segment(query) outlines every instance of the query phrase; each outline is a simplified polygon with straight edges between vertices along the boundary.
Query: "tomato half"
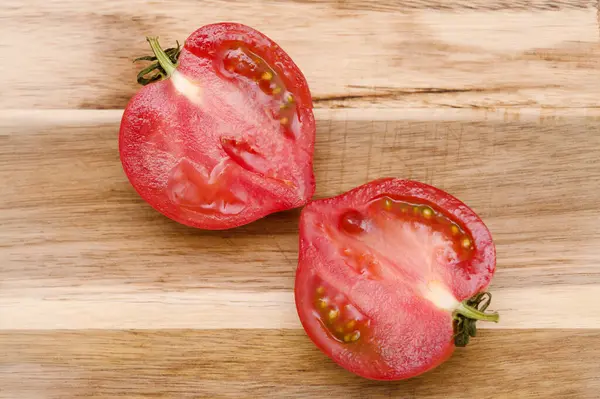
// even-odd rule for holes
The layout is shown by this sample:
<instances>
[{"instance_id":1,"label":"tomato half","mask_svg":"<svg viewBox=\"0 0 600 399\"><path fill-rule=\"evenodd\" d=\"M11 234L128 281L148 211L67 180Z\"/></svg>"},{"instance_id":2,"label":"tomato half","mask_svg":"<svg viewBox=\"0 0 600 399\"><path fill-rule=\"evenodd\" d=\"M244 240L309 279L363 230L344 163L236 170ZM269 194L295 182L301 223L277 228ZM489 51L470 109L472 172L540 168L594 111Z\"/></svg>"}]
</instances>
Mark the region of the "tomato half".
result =
<instances>
[{"instance_id":1,"label":"tomato half","mask_svg":"<svg viewBox=\"0 0 600 399\"><path fill-rule=\"evenodd\" d=\"M490 232L473 210L446 192L419 182L387 178L374 181L333 198L314 201L302 210L300 224L300 252L295 284L295 297L298 314L305 330L314 343L327 355L344 368L363 377L380 380L394 380L412 377L434 368L448 358L456 346L462 346L476 333L475 320L498 321L498 314L484 312L491 298L484 292L495 272L495 249Z\"/></svg>"},{"instance_id":2,"label":"tomato half","mask_svg":"<svg viewBox=\"0 0 600 399\"><path fill-rule=\"evenodd\" d=\"M204 229L227 229L251 222L271 213L302 206L312 197L315 187L312 165L315 134L315 125L309 88L302 72L279 46L263 34L247 26L233 23L222 23L203 26L188 37L179 57L178 65L161 49L156 38L148 39L162 68L166 79L144 86L129 102L122 118L119 143L121 160L125 172L136 191L155 209L180 223Z\"/></svg>"}]
</instances>

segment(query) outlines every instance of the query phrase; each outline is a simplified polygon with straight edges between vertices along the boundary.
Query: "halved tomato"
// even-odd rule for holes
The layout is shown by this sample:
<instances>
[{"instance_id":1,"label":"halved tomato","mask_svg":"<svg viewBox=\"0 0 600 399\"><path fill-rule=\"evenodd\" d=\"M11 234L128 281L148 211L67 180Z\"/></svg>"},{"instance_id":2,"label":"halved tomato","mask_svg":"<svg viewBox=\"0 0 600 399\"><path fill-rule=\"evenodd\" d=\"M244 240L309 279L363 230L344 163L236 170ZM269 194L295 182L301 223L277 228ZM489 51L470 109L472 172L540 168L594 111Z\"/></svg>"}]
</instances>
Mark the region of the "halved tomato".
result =
<instances>
[{"instance_id":1,"label":"halved tomato","mask_svg":"<svg viewBox=\"0 0 600 399\"><path fill-rule=\"evenodd\" d=\"M220 23L201 27L187 39L181 53L176 49L162 50L156 38L147 38L156 56L143 59L157 59L162 79L143 87L129 102L122 118L119 142L121 160L125 173L140 196L161 213L183 224L205 229L227 229L251 222L271 213L302 206L312 197L315 186L312 167L315 130L311 96L304 76L292 60L277 44L261 33L244 25L232 23ZM141 76L139 82L148 83Z\"/></svg>"},{"instance_id":2,"label":"halved tomato","mask_svg":"<svg viewBox=\"0 0 600 399\"><path fill-rule=\"evenodd\" d=\"M295 295L297 310L304 328L311 339L323 352L344 368L363 377L380 380L404 379L420 374L437 366L450 356L456 346L464 346L475 333L475 320L498 321L498 314L484 312L491 298L485 291L495 271L495 249L490 232L479 217L466 205L446 192L419 182L388 178L374 181L333 198L314 201L302 210L300 224L300 252L295 284Z\"/></svg>"}]
</instances>

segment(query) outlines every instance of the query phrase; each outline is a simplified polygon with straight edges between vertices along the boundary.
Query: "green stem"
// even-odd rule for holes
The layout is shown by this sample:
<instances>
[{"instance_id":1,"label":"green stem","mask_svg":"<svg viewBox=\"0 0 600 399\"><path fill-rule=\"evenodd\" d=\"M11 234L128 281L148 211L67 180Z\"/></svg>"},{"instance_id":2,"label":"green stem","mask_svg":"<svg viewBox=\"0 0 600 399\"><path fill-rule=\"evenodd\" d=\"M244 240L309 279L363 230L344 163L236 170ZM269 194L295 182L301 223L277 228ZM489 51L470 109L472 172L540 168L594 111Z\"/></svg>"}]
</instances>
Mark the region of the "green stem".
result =
<instances>
[{"instance_id":1,"label":"green stem","mask_svg":"<svg viewBox=\"0 0 600 399\"><path fill-rule=\"evenodd\" d=\"M456 308L455 313L462 315L470 319L486 321L497 322L499 321L499 314L496 312L489 313L485 313L473 307L468 305L464 302L461 302L457 309Z\"/></svg>"},{"instance_id":2,"label":"green stem","mask_svg":"<svg viewBox=\"0 0 600 399\"><path fill-rule=\"evenodd\" d=\"M169 57L161 47L158 41L158 37L147 37L147 41L148 41L160 65L163 69L169 78L176 69L176 65L172 63Z\"/></svg>"}]
</instances>

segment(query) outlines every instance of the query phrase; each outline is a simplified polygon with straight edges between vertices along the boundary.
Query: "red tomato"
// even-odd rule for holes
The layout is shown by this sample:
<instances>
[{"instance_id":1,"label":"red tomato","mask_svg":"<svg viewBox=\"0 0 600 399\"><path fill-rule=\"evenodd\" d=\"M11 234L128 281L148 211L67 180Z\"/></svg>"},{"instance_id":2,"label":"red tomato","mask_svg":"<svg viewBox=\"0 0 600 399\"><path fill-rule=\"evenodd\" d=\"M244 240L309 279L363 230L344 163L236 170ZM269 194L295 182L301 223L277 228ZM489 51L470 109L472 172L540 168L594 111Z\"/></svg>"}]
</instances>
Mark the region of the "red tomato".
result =
<instances>
[{"instance_id":1,"label":"red tomato","mask_svg":"<svg viewBox=\"0 0 600 399\"><path fill-rule=\"evenodd\" d=\"M394 380L412 377L434 368L448 358L456 346L464 346L470 336L475 336L475 320L498 321L498 314L484 312L492 296L483 293L495 272L495 249L490 232L474 212L453 196L434 187L418 182L388 178L374 181L333 198L314 201L302 210L300 224L300 252L295 284L295 297L297 310L304 328L311 339L323 352L344 368L363 377L379 380Z\"/></svg>"},{"instance_id":2,"label":"red tomato","mask_svg":"<svg viewBox=\"0 0 600 399\"><path fill-rule=\"evenodd\" d=\"M243 225L275 212L302 206L312 197L315 187L312 167L315 130L311 96L304 76L288 55L275 43L263 34L247 26L231 23L221 23L201 27L187 39L176 67L153 38L148 39L168 78L145 86L131 99L122 118L119 143L121 159L125 173L140 196L159 212L183 224L205 229L225 229Z\"/></svg>"}]
</instances>

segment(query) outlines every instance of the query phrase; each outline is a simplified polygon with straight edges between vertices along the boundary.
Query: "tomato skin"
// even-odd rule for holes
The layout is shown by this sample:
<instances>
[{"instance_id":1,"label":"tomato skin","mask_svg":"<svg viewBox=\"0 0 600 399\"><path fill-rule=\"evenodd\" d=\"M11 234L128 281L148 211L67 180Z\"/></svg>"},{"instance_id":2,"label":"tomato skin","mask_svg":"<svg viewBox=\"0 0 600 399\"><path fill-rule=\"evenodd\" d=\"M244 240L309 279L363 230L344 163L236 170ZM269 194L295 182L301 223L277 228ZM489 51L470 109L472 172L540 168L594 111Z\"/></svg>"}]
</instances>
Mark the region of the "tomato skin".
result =
<instances>
[{"instance_id":1,"label":"tomato skin","mask_svg":"<svg viewBox=\"0 0 600 399\"><path fill-rule=\"evenodd\" d=\"M307 203L314 193L315 181L312 168L315 136L316 131L309 88L301 71L286 53L267 36L247 26L234 23L218 23L204 26L192 33L185 42L176 71L170 78L143 87L130 100L122 117L119 138L119 152L124 171L133 187L143 199L159 212L175 221L195 228L221 230L241 226L273 213L299 207ZM252 52L274 73L289 97L287 113L281 117L265 112L268 106L278 111L275 94L263 93L251 79L223 71L223 58L230 46L237 46ZM175 73L178 81L185 80L184 91L177 85Z\"/></svg>"},{"instance_id":2,"label":"tomato skin","mask_svg":"<svg viewBox=\"0 0 600 399\"><path fill-rule=\"evenodd\" d=\"M423 183L384 177L332 198L313 201L303 209L300 220L299 259L295 283L295 301L300 320L308 336L322 352L343 368L362 377L375 380L399 380L414 377L435 368L448 359L455 349L452 311L442 309L420 296L411 284L402 285L374 273L370 275L354 274L342 258L347 249L338 248L337 236L365 234L354 229L338 234L339 218L349 214L355 219L353 212L373 200L387 195L403 197L443 211L466 231L474 241L473 253L469 260L446 266L441 275L448 289L457 301L462 301L486 289L495 271L495 248L490 232L478 215L462 202L444 191ZM363 332L364 341L344 342L333 337L331 328L324 323L314 302L319 292L325 292L325 296L356 305L370 322Z\"/></svg>"}]
</instances>

